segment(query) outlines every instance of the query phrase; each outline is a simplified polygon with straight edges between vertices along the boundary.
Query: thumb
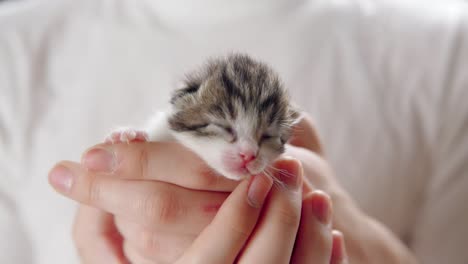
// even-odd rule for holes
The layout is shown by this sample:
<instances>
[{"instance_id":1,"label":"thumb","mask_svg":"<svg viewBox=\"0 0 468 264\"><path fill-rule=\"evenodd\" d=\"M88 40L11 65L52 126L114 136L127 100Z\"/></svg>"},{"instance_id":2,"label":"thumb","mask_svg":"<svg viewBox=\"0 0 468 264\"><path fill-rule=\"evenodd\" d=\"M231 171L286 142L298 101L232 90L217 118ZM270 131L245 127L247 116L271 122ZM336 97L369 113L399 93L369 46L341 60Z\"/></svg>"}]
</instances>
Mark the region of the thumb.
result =
<instances>
[{"instance_id":1,"label":"thumb","mask_svg":"<svg viewBox=\"0 0 468 264\"><path fill-rule=\"evenodd\" d=\"M311 117L308 115L303 113L301 118L299 122L293 127L293 133L291 138L289 144L299 147L305 148L310 150L322 156L324 155L322 145L319 137L317 131L314 126Z\"/></svg>"},{"instance_id":2,"label":"thumb","mask_svg":"<svg viewBox=\"0 0 468 264\"><path fill-rule=\"evenodd\" d=\"M251 176L250 183L246 180L240 183L223 204L213 220L202 232L177 263L194 263L194 260L200 260L200 263L234 263L235 259L244 246L255 226L260 215L261 209L266 198L272 186L273 180L265 175Z\"/></svg>"}]
</instances>

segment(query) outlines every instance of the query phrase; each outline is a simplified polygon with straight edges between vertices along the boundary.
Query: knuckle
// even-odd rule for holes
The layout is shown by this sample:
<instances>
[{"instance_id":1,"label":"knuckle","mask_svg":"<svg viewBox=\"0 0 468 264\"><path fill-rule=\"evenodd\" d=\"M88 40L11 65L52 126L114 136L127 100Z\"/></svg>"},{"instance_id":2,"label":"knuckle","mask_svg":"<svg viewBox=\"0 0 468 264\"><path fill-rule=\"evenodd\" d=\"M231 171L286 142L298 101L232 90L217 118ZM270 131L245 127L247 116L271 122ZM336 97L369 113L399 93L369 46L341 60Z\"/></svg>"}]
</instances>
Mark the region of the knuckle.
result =
<instances>
[{"instance_id":1,"label":"knuckle","mask_svg":"<svg viewBox=\"0 0 468 264\"><path fill-rule=\"evenodd\" d=\"M234 235L234 237L249 237L251 232L242 226L240 225L232 225L232 224L225 227L227 228L229 233Z\"/></svg>"},{"instance_id":2,"label":"knuckle","mask_svg":"<svg viewBox=\"0 0 468 264\"><path fill-rule=\"evenodd\" d=\"M292 206L285 206L287 207L280 208L276 210L276 218L278 222L278 224L286 228L291 229L295 229L299 226L300 218L300 210L298 210Z\"/></svg>"},{"instance_id":3,"label":"knuckle","mask_svg":"<svg viewBox=\"0 0 468 264\"><path fill-rule=\"evenodd\" d=\"M87 194L85 200L86 203L94 205L99 203L101 196L101 181L98 180L98 178L91 175L88 175L88 183Z\"/></svg>"},{"instance_id":4,"label":"knuckle","mask_svg":"<svg viewBox=\"0 0 468 264\"><path fill-rule=\"evenodd\" d=\"M148 220L152 222L156 221L162 224L171 223L175 222L175 221L183 211L181 204L179 200L175 194L169 191L159 191L157 192L153 192L149 194L145 197L141 203L140 208L147 217Z\"/></svg>"}]
</instances>

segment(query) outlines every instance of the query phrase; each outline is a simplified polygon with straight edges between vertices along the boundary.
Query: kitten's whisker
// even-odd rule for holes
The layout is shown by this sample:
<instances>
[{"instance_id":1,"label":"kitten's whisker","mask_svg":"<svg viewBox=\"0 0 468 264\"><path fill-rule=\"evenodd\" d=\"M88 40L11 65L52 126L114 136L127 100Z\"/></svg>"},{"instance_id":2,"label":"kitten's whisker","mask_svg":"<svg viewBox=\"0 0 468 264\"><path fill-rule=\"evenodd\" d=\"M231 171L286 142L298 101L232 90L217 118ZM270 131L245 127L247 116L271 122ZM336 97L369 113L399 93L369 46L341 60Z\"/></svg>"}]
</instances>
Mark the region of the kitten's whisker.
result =
<instances>
[{"instance_id":1,"label":"kitten's whisker","mask_svg":"<svg viewBox=\"0 0 468 264\"><path fill-rule=\"evenodd\" d=\"M282 190L286 189L286 185L278 179L271 174L266 170L265 170L262 172L273 180L273 186L275 186L279 189Z\"/></svg>"},{"instance_id":2,"label":"kitten's whisker","mask_svg":"<svg viewBox=\"0 0 468 264\"><path fill-rule=\"evenodd\" d=\"M294 177L296 176L283 169L279 169L274 167L270 165L268 165L268 168L276 171L282 175L289 177Z\"/></svg>"},{"instance_id":3,"label":"kitten's whisker","mask_svg":"<svg viewBox=\"0 0 468 264\"><path fill-rule=\"evenodd\" d=\"M295 127L291 127L291 130L297 132L303 132L306 131L302 128Z\"/></svg>"},{"instance_id":4,"label":"kitten's whisker","mask_svg":"<svg viewBox=\"0 0 468 264\"><path fill-rule=\"evenodd\" d=\"M277 124L280 125L286 125L292 127L294 126L294 122L293 124L292 120L286 120L288 121L284 121Z\"/></svg>"},{"instance_id":5,"label":"kitten's whisker","mask_svg":"<svg viewBox=\"0 0 468 264\"><path fill-rule=\"evenodd\" d=\"M294 125L290 123L284 122L282 123L277 124L280 126L287 127L294 127Z\"/></svg>"},{"instance_id":6,"label":"kitten's whisker","mask_svg":"<svg viewBox=\"0 0 468 264\"><path fill-rule=\"evenodd\" d=\"M278 123L278 126L290 128L298 128L296 125L291 122L281 122L283 123Z\"/></svg>"},{"instance_id":7,"label":"kitten's whisker","mask_svg":"<svg viewBox=\"0 0 468 264\"><path fill-rule=\"evenodd\" d=\"M289 127L286 128L292 129L290 130L293 132L302 132L306 131L302 128L300 128L293 126Z\"/></svg>"}]
</instances>

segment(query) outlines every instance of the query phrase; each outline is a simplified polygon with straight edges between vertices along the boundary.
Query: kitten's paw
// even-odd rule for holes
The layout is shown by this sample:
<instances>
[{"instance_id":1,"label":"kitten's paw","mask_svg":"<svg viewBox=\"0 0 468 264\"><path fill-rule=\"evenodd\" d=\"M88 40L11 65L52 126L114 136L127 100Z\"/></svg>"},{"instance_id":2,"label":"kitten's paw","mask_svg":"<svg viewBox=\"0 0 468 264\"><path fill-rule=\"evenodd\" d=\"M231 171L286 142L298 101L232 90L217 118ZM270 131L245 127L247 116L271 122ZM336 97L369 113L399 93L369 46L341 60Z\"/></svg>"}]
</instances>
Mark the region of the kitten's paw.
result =
<instances>
[{"instance_id":1,"label":"kitten's paw","mask_svg":"<svg viewBox=\"0 0 468 264\"><path fill-rule=\"evenodd\" d=\"M148 136L147 132L141 130L137 130L129 127L123 127L115 130L110 133L105 139L105 143L110 143L112 144L125 142L128 143L132 142L137 141L143 142L148 141Z\"/></svg>"}]
</instances>

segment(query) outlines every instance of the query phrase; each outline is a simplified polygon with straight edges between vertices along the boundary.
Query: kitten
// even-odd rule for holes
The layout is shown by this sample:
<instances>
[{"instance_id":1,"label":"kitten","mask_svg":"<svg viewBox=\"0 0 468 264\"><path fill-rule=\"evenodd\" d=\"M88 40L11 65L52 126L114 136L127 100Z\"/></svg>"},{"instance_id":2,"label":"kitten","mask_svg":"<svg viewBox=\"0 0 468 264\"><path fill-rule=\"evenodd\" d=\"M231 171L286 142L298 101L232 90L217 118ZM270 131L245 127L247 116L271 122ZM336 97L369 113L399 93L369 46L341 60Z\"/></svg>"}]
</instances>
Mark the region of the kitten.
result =
<instances>
[{"instance_id":1,"label":"kitten","mask_svg":"<svg viewBox=\"0 0 468 264\"><path fill-rule=\"evenodd\" d=\"M210 166L219 173L229 179L239 180L249 175L255 175L264 171L284 150L284 146L292 132L292 127L299 118L299 114L291 105L287 94L277 74L265 64L254 60L247 55L239 54L233 54L227 57L211 60L199 71L188 76L183 87L174 92L170 101L173 108L168 112L160 113L153 117L144 131L139 131L129 128L119 129L113 132L106 138L106 142L127 142L135 140L146 141L162 141L175 140L187 147L198 155Z\"/></svg>"}]
</instances>

